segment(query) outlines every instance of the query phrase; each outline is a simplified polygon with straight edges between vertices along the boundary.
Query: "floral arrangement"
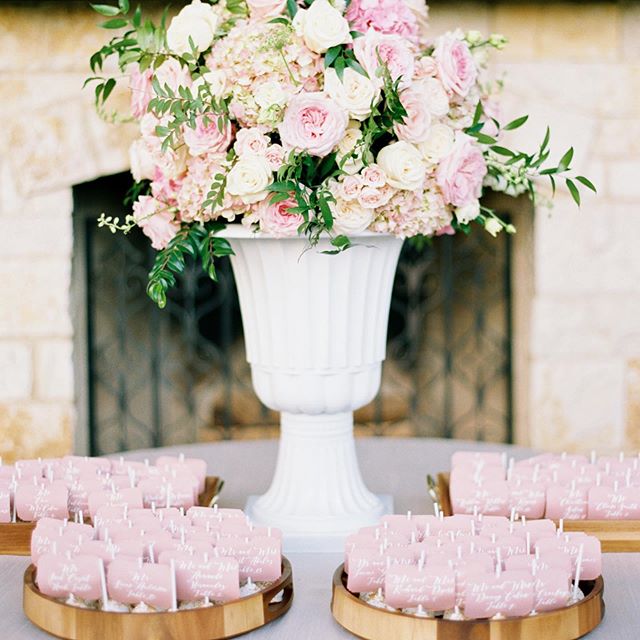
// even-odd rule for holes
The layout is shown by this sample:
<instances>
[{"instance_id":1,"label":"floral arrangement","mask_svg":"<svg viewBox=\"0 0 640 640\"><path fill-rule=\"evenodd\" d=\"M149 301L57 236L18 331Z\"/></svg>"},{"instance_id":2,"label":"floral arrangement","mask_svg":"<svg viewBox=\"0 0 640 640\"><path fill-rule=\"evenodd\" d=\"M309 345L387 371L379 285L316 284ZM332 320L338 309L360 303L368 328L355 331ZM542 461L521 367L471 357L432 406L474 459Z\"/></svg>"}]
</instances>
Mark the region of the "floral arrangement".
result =
<instances>
[{"instance_id":1,"label":"floral arrangement","mask_svg":"<svg viewBox=\"0 0 640 640\"><path fill-rule=\"evenodd\" d=\"M555 165L544 166L549 157L549 131L534 154L502 146L502 132L524 125L526 115L501 126L498 116L497 85L486 78L487 51L505 47L503 36L456 31L433 37L427 27L427 6L416 0L194 0L169 21L166 12L158 25L142 17L141 8L131 11L128 0L119 0L118 5L91 5L108 19L101 26L119 33L90 58L93 73L101 73L112 56L128 79L131 92L131 116L139 121L140 134L131 147L133 213L123 221L102 215L99 222L114 232L139 226L159 252L149 278L148 294L161 306L188 256L198 259L215 280L214 258L233 252L226 240L218 235L227 223L238 222L264 234L280 237L304 235L312 245L327 236L335 252L346 250L365 229L423 241L436 236L468 231L477 224L493 235L516 230L479 202L484 187L536 196L536 178L546 175L554 191L557 177L562 178L576 202L580 203L579 185L596 191L587 177L569 175L573 152L570 148ZM103 114L117 78L94 74L96 105Z\"/></svg>"}]
</instances>

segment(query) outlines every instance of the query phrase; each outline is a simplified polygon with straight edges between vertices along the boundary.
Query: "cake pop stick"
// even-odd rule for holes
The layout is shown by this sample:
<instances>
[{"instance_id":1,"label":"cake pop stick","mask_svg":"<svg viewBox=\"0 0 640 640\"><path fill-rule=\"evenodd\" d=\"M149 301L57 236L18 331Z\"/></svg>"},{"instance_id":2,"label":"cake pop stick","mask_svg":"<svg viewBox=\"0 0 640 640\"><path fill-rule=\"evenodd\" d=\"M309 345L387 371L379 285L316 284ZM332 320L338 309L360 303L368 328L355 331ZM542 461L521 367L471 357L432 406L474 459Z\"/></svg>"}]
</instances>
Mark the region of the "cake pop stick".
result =
<instances>
[{"instance_id":1,"label":"cake pop stick","mask_svg":"<svg viewBox=\"0 0 640 640\"><path fill-rule=\"evenodd\" d=\"M582 569L583 554L584 550L584 546L582 543L579 548L578 555L576 561L576 566L575 579L573 587L572 596L572 602L577 602L579 598L578 599L579 588L580 576Z\"/></svg>"},{"instance_id":2,"label":"cake pop stick","mask_svg":"<svg viewBox=\"0 0 640 640\"><path fill-rule=\"evenodd\" d=\"M171 594L172 604L171 611L177 611L178 607L177 596L177 590L176 575L175 560L171 559L170 563L171 573Z\"/></svg>"}]
</instances>

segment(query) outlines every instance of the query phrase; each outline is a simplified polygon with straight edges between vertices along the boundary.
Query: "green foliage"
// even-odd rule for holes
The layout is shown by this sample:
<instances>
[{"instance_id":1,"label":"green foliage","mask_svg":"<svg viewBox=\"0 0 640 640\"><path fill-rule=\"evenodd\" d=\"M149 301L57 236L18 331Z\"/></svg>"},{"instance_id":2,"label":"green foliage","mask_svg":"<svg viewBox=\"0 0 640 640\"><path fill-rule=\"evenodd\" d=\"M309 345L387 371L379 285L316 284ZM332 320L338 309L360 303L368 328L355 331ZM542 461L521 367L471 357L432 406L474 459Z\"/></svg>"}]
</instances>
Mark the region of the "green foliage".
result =
<instances>
[{"instance_id":1,"label":"green foliage","mask_svg":"<svg viewBox=\"0 0 640 640\"><path fill-rule=\"evenodd\" d=\"M187 259L192 259L201 263L203 269L213 281L217 281L217 275L215 265L215 258L232 255L233 251L228 241L217 235L226 226L222 223L212 221L202 224L184 225L169 243L165 249L159 251L156 255L154 264L149 274L147 292L150 298L162 309L166 306L168 290L176 285L176 276L183 272Z\"/></svg>"},{"instance_id":2,"label":"green foliage","mask_svg":"<svg viewBox=\"0 0 640 640\"><path fill-rule=\"evenodd\" d=\"M368 74L356 59L352 48L342 44L330 48L325 54L324 61L325 68L334 68L338 77L342 80L346 68L351 68L368 78Z\"/></svg>"}]
</instances>

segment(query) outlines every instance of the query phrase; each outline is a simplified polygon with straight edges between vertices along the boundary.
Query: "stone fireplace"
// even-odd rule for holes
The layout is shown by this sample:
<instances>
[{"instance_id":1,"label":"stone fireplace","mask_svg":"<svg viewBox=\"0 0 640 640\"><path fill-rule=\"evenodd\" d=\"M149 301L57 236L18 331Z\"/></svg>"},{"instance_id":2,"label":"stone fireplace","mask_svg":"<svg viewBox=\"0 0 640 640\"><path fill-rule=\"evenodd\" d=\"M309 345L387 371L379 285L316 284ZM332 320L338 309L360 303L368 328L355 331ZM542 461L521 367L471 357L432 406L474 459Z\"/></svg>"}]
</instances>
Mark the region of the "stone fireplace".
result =
<instances>
[{"instance_id":1,"label":"stone fireplace","mask_svg":"<svg viewBox=\"0 0 640 640\"><path fill-rule=\"evenodd\" d=\"M540 204L533 217L522 211L512 253L514 434L516 442L558 450L640 449L640 255L635 246L640 230L640 7L632 3L434 3L431 26L437 32L454 25L505 34L511 40L494 71L506 74L505 105L508 116L530 113L532 123L521 144L536 144L550 123L557 153L574 141L576 148L576 168L598 184L599 196L585 196L581 211L575 209L567 193L560 193L551 212ZM74 330L85 321L76 299L82 292L73 267L72 186L128 169L127 149L134 129L106 124L94 114L90 91L81 91L89 54L103 42L106 34L96 27L100 19L80 2L3 3L0 7L0 110L0 212L2 260L0 268L0 454L6 459L87 450L88 442L82 384L85 377L83 353L74 348Z\"/></svg>"}]
</instances>

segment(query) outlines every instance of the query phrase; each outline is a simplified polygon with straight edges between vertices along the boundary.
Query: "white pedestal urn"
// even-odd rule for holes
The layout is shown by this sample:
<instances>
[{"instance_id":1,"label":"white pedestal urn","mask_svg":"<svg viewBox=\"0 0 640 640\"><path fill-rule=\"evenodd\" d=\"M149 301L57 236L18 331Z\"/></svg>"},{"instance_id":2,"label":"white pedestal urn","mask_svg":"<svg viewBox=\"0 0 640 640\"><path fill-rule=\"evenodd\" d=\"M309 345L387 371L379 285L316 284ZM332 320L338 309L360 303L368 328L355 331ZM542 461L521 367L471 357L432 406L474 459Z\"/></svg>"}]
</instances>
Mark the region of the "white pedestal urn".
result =
<instances>
[{"instance_id":1,"label":"white pedestal urn","mask_svg":"<svg viewBox=\"0 0 640 640\"><path fill-rule=\"evenodd\" d=\"M353 433L353 411L371 401L379 389L386 344L388 318L393 281L402 241L389 235L365 233L353 240L359 244L336 256L321 253L332 248L326 240L310 250L306 239L298 237L279 239L253 233L239 225L230 225L223 233L236 253L231 259L242 313L247 359L250 364L255 392L266 406L281 413L281 432L276 470L270 487L264 495L249 499L248 514L256 524L275 526L283 529L286 550L341 550L344 538L359 527L374 524L390 507L367 489L359 471Z\"/></svg>"}]
</instances>

